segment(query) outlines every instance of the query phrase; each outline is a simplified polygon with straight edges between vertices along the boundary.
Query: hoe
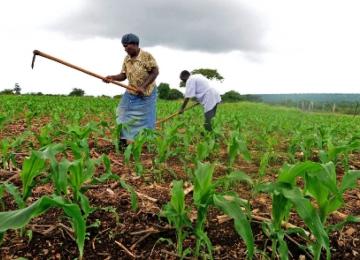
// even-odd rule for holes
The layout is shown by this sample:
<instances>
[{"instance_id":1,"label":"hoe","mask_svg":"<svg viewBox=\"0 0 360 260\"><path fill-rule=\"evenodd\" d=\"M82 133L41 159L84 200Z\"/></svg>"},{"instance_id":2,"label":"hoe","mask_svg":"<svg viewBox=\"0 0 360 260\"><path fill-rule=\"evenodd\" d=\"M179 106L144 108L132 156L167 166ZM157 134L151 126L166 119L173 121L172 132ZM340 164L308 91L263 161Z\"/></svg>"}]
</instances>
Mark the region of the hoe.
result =
<instances>
[{"instance_id":1,"label":"hoe","mask_svg":"<svg viewBox=\"0 0 360 260\"><path fill-rule=\"evenodd\" d=\"M38 50L34 50L33 53L33 57L31 67L34 68L34 65L37 54L38 55L43 57L54 61L64 65L82 72L94 77L104 80L105 80L105 77L84 69L78 66L72 64L50 55L42 52ZM134 87L123 84L117 81L111 80L109 82L127 89L129 90L136 91ZM165 122L179 114L179 112L177 112L173 114L164 119L158 121L155 123L159 126L161 123ZM195 103L184 110L188 110L192 108L197 105L199 103Z\"/></svg>"}]
</instances>

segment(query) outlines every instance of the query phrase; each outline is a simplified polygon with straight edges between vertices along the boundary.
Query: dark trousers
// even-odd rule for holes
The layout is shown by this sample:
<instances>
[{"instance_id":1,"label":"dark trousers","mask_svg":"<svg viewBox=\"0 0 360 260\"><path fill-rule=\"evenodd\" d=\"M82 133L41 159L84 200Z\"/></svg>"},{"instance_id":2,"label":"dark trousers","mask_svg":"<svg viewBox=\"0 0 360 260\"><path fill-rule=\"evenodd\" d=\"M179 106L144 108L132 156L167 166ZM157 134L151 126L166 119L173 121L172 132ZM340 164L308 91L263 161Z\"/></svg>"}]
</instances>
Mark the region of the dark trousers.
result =
<instances>
[{"instance_id":1,"label":"dark trousers","mask_svg":"<svg viewBox=\"0 0 360 260\"><path fill-rule=\"evenodd\" d=\"M205 113L205 119L204 128L208 131L212 131L212 127L211 122L212 118L215 117L217 108L217 103L214 108L209 111Z\"/></svg>"}]
</instances>

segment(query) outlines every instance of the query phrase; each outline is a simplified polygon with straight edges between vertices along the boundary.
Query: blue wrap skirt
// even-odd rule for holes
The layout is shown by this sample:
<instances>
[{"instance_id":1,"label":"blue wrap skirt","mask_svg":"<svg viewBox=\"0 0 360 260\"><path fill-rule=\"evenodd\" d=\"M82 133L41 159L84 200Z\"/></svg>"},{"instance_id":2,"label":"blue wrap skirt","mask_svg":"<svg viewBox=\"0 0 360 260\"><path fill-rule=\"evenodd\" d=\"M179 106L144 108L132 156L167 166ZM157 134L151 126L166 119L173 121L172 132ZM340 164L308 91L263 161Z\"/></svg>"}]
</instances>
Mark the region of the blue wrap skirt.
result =
<instances>
[{"instance_id":1,"label":"blue wrap skirt","mask_svg":"<svg viewBox=\"0 0 360 260\"><path fill-rule=\"evenodd\" d=\"M120 139L134 140L135 137L140 130L144 128L155 129L156 125L156 112L157 90L156 86L150 96L143 96L143 97L131 94L126 91L121 100L118 106L116 114L117 118L117 124L125 124L121 131Z\"/></svg>"}]
</instances>

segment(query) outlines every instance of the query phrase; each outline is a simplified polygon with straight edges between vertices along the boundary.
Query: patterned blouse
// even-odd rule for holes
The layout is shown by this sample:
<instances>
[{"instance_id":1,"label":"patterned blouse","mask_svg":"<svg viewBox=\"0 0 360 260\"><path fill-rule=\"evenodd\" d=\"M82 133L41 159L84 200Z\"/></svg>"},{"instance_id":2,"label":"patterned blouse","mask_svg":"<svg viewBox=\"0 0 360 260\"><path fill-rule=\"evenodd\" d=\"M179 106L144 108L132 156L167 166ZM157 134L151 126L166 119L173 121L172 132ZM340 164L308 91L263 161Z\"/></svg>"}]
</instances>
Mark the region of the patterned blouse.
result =
<instances>
[{"instance_id":1,"label":"patterned blouse","mask_svg":"<svg viewBox=\"0 0 360 260\"><path fill-rule=\"evenodd\" d=\"M139 53L136 57L132 58L128 55L125 57L122 68L121 72L126 74L130 86L135 86L137 87L141 85L149 75L149 72L154 68L158 68L156 61L151 54L147 52L140 49ZM145 96L150 96L152 92L155 87L155 80L150 85L146 86ZM137 93L128 89L127 91L134 95L137 95Z\"/></svg>"}]
</instances>

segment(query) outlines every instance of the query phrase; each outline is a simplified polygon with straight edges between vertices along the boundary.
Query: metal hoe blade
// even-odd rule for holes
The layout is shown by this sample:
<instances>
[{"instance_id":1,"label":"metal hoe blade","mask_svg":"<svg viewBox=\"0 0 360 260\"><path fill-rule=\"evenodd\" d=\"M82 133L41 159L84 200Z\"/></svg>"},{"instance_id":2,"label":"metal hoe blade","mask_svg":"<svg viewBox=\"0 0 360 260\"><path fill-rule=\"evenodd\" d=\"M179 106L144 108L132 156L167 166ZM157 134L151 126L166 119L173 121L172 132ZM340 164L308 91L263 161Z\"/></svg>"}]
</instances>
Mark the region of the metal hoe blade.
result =
<instances>
[{"instance_id":1,"label":"metal hoe blade","mask_svg":"<svg viewBox=\"0 0 360 260\"><path fill-rule=\"evenodd\" d=\"M38 50L34 50L33 53L33 57L31 67L33 70L34 66L35 60L36 58L36 54L37 56L39 51Z\"/></svg>"}]
</instances>

